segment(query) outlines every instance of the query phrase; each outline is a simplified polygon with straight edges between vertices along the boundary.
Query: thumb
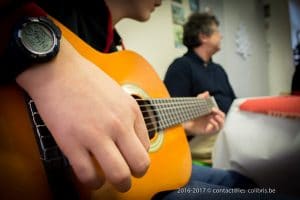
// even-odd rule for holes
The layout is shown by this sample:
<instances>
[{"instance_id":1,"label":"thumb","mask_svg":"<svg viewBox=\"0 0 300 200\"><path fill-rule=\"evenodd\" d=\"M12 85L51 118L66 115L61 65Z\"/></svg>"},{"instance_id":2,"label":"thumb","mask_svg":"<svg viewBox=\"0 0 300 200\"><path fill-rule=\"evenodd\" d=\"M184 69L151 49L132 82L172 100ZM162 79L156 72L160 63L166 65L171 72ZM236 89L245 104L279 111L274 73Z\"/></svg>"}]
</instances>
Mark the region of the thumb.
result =
<instances>
[{"instance_id":1,"label":"thumb","mask_svg":"<svg viewBox=\"0 0 300 200\"><path fill-rule=\"evenodd\" d=\"M204 98L208 98L210 95L208 91L205 91L205 92L198 94L197 97Z\"/></svg>"}]
</instances>

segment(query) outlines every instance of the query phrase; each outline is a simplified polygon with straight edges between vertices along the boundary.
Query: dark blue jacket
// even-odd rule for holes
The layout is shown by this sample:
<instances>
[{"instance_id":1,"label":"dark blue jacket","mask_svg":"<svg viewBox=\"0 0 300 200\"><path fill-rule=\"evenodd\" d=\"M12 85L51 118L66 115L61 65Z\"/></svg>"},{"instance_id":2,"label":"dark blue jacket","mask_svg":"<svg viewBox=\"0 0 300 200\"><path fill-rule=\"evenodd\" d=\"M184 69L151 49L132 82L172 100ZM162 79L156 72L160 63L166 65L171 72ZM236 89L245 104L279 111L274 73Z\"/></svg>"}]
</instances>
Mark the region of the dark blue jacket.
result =
<instances>
[{"instance_id":1,"label":"dark blue jacket","mask_svg":"<svg viewBox=\"0 0 300 200\"><path fill-rule=\"evenodd\" d=\"M223 112L227 113L233 101L236 97L234 92L229 81L226 73L222 66L211 61L206 64L197 54L192 51L188 51L185 55L179 58L175 59L168 69L164 78L164 82L171 96L176 97L181 97L196 96L200 93L207 91L209 91L210 95L215 97L216 100L219 107Z\"/></svg>"}]
</instances>

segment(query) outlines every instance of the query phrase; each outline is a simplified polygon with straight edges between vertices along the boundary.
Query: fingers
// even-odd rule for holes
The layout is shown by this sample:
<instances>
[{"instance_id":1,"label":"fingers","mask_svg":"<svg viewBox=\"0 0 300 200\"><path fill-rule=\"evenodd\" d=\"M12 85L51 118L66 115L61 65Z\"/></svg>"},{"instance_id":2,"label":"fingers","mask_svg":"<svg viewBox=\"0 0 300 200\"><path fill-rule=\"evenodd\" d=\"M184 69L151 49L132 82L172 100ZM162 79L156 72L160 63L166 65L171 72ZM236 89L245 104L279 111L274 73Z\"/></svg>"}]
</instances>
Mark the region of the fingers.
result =
<instances>
[{"instance_id":1,"label":"fingers","mask_svg":"<svg viewBox=\"0 0 300 200\"><path fill-rule=\"evenodd\" d=\"M204 98L208 98L210 95L208 91L205 91L205 92L198 94L197 97Z\"/></svg>"},{"instance_id":2,"label":"fingers","mask_svg":"<svg viewBox=\"0 0 300 200\"><path fill-rule=\"evenodd\" d=\"M219 131L223 126L225 118L225 114L223 112L216 108L212 108L212 112L210 116L209 122L206 127L206 132L210 133L214 133Z\"/></svg>"},{"instance_id":3,"label":"fingers","mask_svg":"<svg viewBox=\"0 0 300 200\"><path fill-rule=\"evenodd\" d=\"M117 140L117 144L125 159L130 168L132 175L136 177L140 177L144 175L146 172L150 164L150 159L147 151L143 145L141 143L139 139L135 134L133 130L131 133L127 134L120 135L120 136Z\"/></svg>"},{"instance_id":4,"label":"fingers","mask_svg":"<svg viewBox=\"0 0 300 200\"><path fill-rule=\"evenodd\" d=\"M215 119L218 124L220 129L223 127L225 120L225 118L221 116L217 115L216 114Z\"/></svg>"},{"instance_id":5,"label":"fingers","mask_svg":"<svg viewBox=\"0 0 300 200\"><path fill-rule=\"evenodd\" d=\"M133 109L136 116L134 123L134 130L127 132L127 134L121 134L117 139L117 145L122 153L128 164L130 168L132 175L136 177L140 177L145 174L150 164L150 159L148 153L150 146L150 141L149 136L142 113L140 111L139 107L135 106L134 105Z\"/></svg>"},{"instance_id":6,"label":"fingers","mask_svg":"<svg viewBox=\"0 0 300 200\"><path fill-rule=\"evenodd\" d=\"M208 134L212 134L217 132L219 130L219 126L217 122L213 119L211 118L207 124L205 128L205 132L204 133Z\"/></svg>"},{"instance_id":7,"label":"fingers","mask_svg":"<svg viewBox=\"0 0 300 200\"><path fill-rule=\"evenodd\" d=\"M140 177L144 175L149 167L150 161L148 150L150 146L150 142L147 130L142 116L138 107L133 109L133 115L132 120L126 121L122 121L117 118L108 126L110 132L109 134L105 134L107 130L103 128L103 133L99 132L89 134L89 137L86 137L84 143L84 147L93 154L100 166L106 178L98 178L99 174L94 170L93 165L87 164L91 170L90 174L83 173L80 166L84 162L91 163L91 161L86 158L91 156L82 154L83 159L78 160L76 174L82 174L79 178L83 183L90 185L94 188L100 187L105 179L115 187L119 192L125 192L129 190L131 186L131 176ZM91 181L92 177L94 177L94 181Z\"/></svg>"},{"instance_id":8,"label":"fingers","mask_svg":"<svg viewBox=\"0 0 300 200\"><path fill-rule=\"evenodd\" d=\"M145 124L144 119L141 113L139 111L138 113L135 122L134 126L135 132L138 138L143 145L147 152L149 150L150 146L150 141L148 131Z\"/></svg>"},{"instance_id":9,"label":"fingers","mask_svg":"<svg viewBox=\"0 0 300 200\"><path fill-rule=\"evenodd\" d=\"M219 130L220 127L216 120L213 118L211 118L209 122L209 123L212 127L212 130L211 131L215 132Z\"/></svg>"},{"instance_id":10,"label":"fingers","mask_svg":"<svg viewBox=\"0 0 300 200\"><path fill-rule=\"evenodd\" d=\"M217 108L215 107L213 107L212 110L212 114L214 114L224 119L225 117L225 116L224 112L223 112Z\"/></svg>"},{"instance_id":11,"label":"fingers","mask_svg":"<svg viewBox=\"0 0 300 200\"><path fill-rule=\"evenodd\" d=\"M91 189L96 189L100 187L104 184L105 180L105 178L103 177L99 177L96 171L95 166L89 153L86 149L82 149L77 145L73 144L73 146L71 143L72 149L70 153L66 152L64 153L68 155L68 159L78 179L84 184L88 187L93 188Z\"/></svg>"},{"instance_id":12,"label":"fingers","mask_svg":"<svg viewBox=\"0 0 300 200\"><path fill-rule=\"evenodd\" d=\"M130 131L125 131L125 129L120 126L116 130L119 134L117 135L116 140L108 137L103 137L99 138L99 141L95 141L95 144L91 150L93 154L97 160L100 164L107 181L111 183L117 190L121 192L125 192L129 190L131 186L131 175L136 177L140 177L144 175L149 167L150 161L149 155L144 146L140 141L136 134L134 130ZM147 135L144 137L148 137Z\"/></svg>"},{"instance_id":13,"label":"fingers","mask_svg":"<svg viewBox=\"0 0 300 200\"><path fill-rule=\"evenodd\" d=\"M131 175L130 170L127 164L116 145L111 139L102 137L104 138L101 138L102 141L97 143L102 145L92 149L92 152L95 157L100 164L104 174L107 181L113 185L117 190L121 192L125 192L129 190L131 186Z\"/></svg>"},{"instance_id":14,"label":"fingers","mask_svg":"<svg viewBox=\"0 0 300 200\"><path fill-rule=\"evenodd\" d=\"M212 108L212 112L214 116L214 118L219 125L221 129L223 127L225 120L225 116L224 112L223 112L220 110L216 108Z\"/></svg>"}]
</instances>

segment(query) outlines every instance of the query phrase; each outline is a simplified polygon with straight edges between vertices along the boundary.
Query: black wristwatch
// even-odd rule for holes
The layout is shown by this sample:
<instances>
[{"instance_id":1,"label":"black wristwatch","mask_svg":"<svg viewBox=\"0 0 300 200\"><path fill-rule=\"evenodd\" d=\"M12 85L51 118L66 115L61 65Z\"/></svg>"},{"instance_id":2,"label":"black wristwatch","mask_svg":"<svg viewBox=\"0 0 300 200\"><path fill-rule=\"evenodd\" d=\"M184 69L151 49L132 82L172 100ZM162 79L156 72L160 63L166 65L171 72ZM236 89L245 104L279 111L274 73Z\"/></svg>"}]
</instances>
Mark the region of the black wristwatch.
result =
<instances>
[{"instance_id":1,"label":"black wristwatch","mask_svg":"<svg viewBox=\"0 0 300 200\"><path fill-rule=\"evenodd\" d=\"M59 50L60 45L61 33L60 29L47 17L25 17L20 20L13 28L12 36L2 58L0 59L1 65L1 80L4 74L6 80L14 80L17 76L28 68L32 65L36 63L46 62L54 58L57 54Z\"/></svg>"}]
</instances>

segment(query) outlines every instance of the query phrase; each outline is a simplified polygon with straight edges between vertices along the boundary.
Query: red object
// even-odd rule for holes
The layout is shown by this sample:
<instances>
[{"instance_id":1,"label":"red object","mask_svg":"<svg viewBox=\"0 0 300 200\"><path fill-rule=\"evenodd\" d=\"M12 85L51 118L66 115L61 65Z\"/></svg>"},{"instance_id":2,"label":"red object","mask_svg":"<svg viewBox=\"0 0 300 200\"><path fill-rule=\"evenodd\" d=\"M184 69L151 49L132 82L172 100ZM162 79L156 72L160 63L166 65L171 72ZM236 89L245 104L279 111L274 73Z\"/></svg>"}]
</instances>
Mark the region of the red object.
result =
<instances>
[{"instance_id":1,"label":"red object","mask_svg":"<svg viewBox=\"0 0 300 200\"><path fill-rule=\"evenodd\" d=\"M300 96L300 91L292 91L292 95L295 95Z\"/></svg>"},{"instance_id":2,"label":"red object","mask_svg":"<svg viewBox=\"0 0 300 200\"><path fill-rule=\"evenodd\" d=\"M295 117L300 117L300 96L278 96L274 97L270 97L253 99L249 99L247 100L239 106L240 110L245 111L261 113L265 114L278 116Z\"/></svg>"},{"instance_id":3,"label":"red object","mask_svg":"<svg viewBox=\"0 0 300 200\"><path fill-rule=\"evenodd\" d=\"M111 46L113 41L114 34L113 29L114 31L113 27L111 13L110 15L109 9L107 9L109 13L108 17L107 34L106 42L106 46L103 52L105 53L109 52Z\"/></svg>"}]
</instances>

